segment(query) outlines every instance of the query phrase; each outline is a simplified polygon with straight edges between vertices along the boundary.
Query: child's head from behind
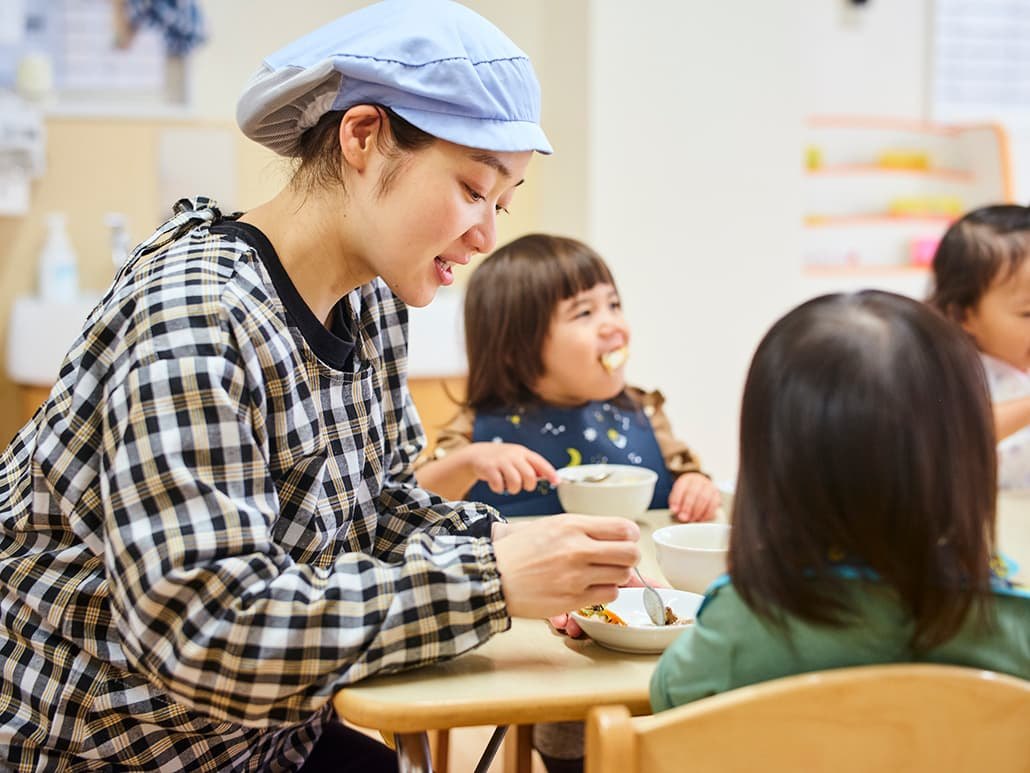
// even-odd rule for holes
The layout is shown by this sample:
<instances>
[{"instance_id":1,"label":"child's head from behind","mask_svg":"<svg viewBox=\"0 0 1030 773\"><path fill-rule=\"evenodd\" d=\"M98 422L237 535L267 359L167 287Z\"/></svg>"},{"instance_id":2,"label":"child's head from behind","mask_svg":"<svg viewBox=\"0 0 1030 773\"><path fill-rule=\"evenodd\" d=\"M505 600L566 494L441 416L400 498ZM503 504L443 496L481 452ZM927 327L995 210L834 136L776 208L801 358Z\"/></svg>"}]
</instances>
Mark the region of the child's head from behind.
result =
<instances>
[{"instance_id":1,"label":"child's head from behind","mask_svg":"<svg viewBox=\"0 0 1030 773\"><path fill-rule=\"evenodd\" d=\"M469 365L467 404L478 410L540 402L571 405L616 397L625 387L622 367L607 369L602 363L602 356L628 344L629 331L610 269L595 251L575 239L533 233L515 240L494 251L473 273L466 292L465 309L466 347Z\"/></svg>"},{"instance_id":2,"label":"child's head from behind","mask_svg":"<svg viewBox=\"0 0 1030 773\"><path fill-rule=\"evenodd\" d=\"M973 337L981 351L1022 370L1030 369L1030 262L1026 259L1030 254L1030 208L1016 205L995 205L971 211L950 227L941 241L933 260L934 290L928 302L959 323Z\"/></svg>"},{"instance_id":3,"label":"child's head from behind","mask_svg":"<svg viewBox=\"0 0 1030 773\"><path fill-rule=\"evenodd\" d=\"M809 620L831 623L847 619L839 563L872 569L892 588L915 617L914 643L923 646L947 639L968 612L973 596L955 591L963 587L978 591L986 587L993 534L996 468L990 408L983 371L975 349L961 330L921 303L889 293L870 291L855 294L826 296L806 302L776 322L759 345L747 377L741 413L739 478L735 499L729 564L735 585L750 605L763 612L787 611Z\"/></svg>"}]
</instances>

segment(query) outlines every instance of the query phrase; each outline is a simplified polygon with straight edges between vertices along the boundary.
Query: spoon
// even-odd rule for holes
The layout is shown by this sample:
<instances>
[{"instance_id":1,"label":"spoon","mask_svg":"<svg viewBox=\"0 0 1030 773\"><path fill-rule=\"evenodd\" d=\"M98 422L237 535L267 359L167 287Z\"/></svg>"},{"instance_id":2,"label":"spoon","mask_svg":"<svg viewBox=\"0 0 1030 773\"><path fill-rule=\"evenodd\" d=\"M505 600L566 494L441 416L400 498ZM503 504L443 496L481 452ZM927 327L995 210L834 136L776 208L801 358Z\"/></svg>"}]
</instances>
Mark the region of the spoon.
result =
<instances>
[{"instance_id":1,"label":"spoon","mask_svg":"<svg viewBox=\"0 0 1030 773\"><path fill-rule=\"evenodd\" d=\"M611 477L612 472L598 472L592 474L573 477L567 474L560 476L562 481L573 483L599 483Z\"/></svg>"},{"instance_id":2,"label":"spoon","mask_svg":"<svg viewBox=\"0 0 1030 773\"><path fill-rule=\"evenodd\" d=\"M656 626L665 626L665 616L664 605L660 596L656 590L650 585L640 572L638 567L633 568L644 587L642 595L645 610L652 622Z\"/></svg>"}]
</instances>

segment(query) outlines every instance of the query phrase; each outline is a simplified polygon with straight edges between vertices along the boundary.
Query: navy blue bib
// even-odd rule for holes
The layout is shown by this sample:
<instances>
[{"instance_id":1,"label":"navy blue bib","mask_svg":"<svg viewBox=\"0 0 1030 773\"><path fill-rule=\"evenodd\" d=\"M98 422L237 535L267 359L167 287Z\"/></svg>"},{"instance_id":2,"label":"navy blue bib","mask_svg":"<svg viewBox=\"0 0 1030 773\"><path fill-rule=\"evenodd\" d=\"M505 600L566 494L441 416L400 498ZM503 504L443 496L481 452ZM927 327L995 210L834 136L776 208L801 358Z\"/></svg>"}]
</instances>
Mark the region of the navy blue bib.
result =
<instances>
[{"instance_id":1,"label":"navy blue bib","mask_svg":"<svg viewBox=\"0 0 1030 773\"><path fill-rule=\"evenodd\" d=\"M504 442L521 444L543 456L556 468L586 464L606 463L635 465L654 470L659 474L650 508L667 508L673 478L667 469L650 421L639 406L624 407L606 400L569 408L546 405L515 413L505 410L477 413L473 427L472 442ZM465 499L485 503L497 508L505 517L554 514L563 512L554 487L542 480L536 490L514 494L495 494L484 481L479 481L465 494Z\"/></svg>"}]
</instances>

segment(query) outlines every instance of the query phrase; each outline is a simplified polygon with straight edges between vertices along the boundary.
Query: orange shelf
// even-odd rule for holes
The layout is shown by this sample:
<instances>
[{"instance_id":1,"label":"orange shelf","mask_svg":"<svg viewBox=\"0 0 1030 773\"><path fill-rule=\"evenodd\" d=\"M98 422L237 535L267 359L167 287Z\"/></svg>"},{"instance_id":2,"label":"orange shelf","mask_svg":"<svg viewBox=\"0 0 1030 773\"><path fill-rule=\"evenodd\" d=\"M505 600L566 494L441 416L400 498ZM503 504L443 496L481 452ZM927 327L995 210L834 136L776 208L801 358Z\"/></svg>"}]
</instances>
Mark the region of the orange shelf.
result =
<instances>
[{"instance_id":1,"label":"orange shelf","mask_svg":"<svg viewBox=\"0 0 1030 773\"><path fill-rule=\"evenodd\" d=\"M914 215L894 215L886 213L878 214L830 215L809 215L804 217L803 225L807 227L828 227L848 225L863 225L917 223L919 222L939 224L948 224L957 218L953 215L936 214Z\"/></svg>"},{"instance_id":2,"label":"orange shelf","mask_svg":"<svg viewBox=\"0 0 1030 773\"><path fill-rule=\"evenodd\" d=\"M847 176L858 175L879 175L920 176L935 179L964 183L972 182L975 178L972 172L958 169L934 168L921 169L917 168L897 168L887 167L875 164L837 164L826 165L812 169L803 169L808 176L819 177Z\"/></svg>"},{"instance_id":3,"label":"orange shelf","mask_svg":"<svg viewBox=\"0 0 1030 773\"><path fill-rule=\"evenodd\" d=\"M804 274L810 276L891 276L927 274L930 267L904 264L860 265L806 265L803 269Z\"/></svg>"}]
</instances>

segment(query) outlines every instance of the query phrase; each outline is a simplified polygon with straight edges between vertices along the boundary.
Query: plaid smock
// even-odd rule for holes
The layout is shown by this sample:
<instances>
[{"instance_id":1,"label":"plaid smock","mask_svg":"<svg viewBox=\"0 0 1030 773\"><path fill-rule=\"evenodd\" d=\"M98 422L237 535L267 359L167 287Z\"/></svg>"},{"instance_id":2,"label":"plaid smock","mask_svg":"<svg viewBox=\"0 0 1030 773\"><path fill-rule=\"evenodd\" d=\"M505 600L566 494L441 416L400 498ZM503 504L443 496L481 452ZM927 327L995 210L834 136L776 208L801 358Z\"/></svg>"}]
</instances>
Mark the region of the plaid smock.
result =
<instances>
[{"instance_id":1,"label":"plaid smock","mask_svg":"<svg viewBox=\"0 0 1030 773\"><path fill-rule=\"evenodd\" d=\"M379 279L348 294L355 345L352 369L332 368L317 358L277 292L265 263L248 242L209 230L221 216L212 201L179 201L175 216L138 248L93 312L65 361L51 396L0 457L0 756L19 771L129 769L207 771L296 769L330 718L332 692L365 677L448 658L475 647L509 625L489 533L496 513L483 505L448 503L416 487L410 468L424 437L406 386L406 308Z\"/></svg>"}]
</instances>

